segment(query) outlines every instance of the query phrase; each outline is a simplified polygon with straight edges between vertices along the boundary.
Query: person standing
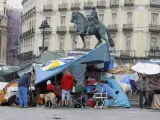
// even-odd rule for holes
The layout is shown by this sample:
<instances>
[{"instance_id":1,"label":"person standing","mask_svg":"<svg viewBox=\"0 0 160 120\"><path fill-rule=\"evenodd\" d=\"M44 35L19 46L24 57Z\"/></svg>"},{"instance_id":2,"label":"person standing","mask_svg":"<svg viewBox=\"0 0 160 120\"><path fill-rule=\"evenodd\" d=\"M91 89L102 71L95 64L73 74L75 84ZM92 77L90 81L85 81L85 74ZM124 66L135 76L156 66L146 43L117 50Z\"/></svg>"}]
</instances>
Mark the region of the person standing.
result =
<instances>
[{"instance_id":1,"label":"person standing","mask_svg":"<svg viewBox=\"0 0 160 120\"><path fill-rule=\"evenodd\" d=\"M68 69L65 71L65 74L62 79L61 83L61 87L60 85L62 92L62 106L64 106L65 98L67 98L67 107L69 105L70 99L70 92L72 91L74 84L74 78L70 73Z\"/></svg>"},{"instance_id":2,"label":"person standing","mask_svg":"<svg viewBox=\"0 0 160 120\"><path fill-rule=\"evenodd\" d=\"M31 72L27 73L21 76L20 80L18 82L18 89L19 101L19 105L21 109L24 105L24 108L28 108L28 100L27 95L30 84L31 77L31 73L29 73Z\"/></svg>"},{"instance_id":3,"label":"person standing","mask_svg":"<svg viewBox=\"0 0 160 120\"><path fill-rule=\"evenodd\" d=\"M140 80L137 82L139 86L140 90L140 108L143 109L143 107L148 108L149 108L149 100L148 96L149 86L147 76L146 74L142 74L144 75L140 76Z\"/></svg>"}]
</instances>

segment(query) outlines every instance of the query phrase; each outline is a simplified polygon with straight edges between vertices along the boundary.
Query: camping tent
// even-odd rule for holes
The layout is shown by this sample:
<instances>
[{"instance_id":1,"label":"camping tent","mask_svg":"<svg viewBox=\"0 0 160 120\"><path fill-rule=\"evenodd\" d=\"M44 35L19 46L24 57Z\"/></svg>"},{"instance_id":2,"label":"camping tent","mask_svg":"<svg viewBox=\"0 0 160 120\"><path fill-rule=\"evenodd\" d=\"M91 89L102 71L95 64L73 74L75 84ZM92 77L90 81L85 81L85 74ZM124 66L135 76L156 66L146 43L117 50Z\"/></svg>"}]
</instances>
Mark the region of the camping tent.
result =
<instances>
[{"instance_id":1,"label":"camping tent","mask_svg":"<svg viewBox=\"0 0 160 120\"><path fill-rule=\"evenodd\" d=\"M119 91L119 93L116 97L116 95L114 96L115 98L115 102L114 100L115 104L114 102L115 106L122 107L130 108L131 106L130 107L130 103L128 99L128 98L124 92L122 88L116 81L117 80L106 78L104 79L106 82L107 80L110 85L110 87L111 85L114 91L115 93L115 91ZM111 102L107 100L106 99L105 104L108 106L112 106Z\"/></svg>"},{"instance_id":2,"label":"camping tent","mask_svg":"<svg viewBox=\"0 0 160 120\"><path fill-rule=\"evenodd\" d=\"M74 67L74 68L80 65L81 64L96 64L105 63L110 61L110 58L108 46L107 44L104 44L95 49L83 56L71 62L59 67L53 69L48 71L43 71L40 67L40 65L35 65L36 77L35 84L41 83L42 82L62 72L66 69L69 68Z\"/></svg>"}]
</instances>

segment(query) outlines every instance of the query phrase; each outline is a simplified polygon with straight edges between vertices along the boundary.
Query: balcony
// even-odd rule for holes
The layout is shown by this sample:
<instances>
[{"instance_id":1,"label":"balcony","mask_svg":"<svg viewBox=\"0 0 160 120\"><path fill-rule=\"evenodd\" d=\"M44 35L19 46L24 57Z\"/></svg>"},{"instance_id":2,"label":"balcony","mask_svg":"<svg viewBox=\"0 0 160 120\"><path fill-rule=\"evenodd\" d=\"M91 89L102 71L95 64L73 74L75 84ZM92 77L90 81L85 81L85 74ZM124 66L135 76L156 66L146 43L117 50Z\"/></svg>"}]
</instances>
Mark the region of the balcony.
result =
<instances>
[{"instance_id":1,"label":"balcony","mask_svg":"<svg viewBox=\"0 0 160 120\"><path fill-rule=\"evenodd\" d=\"M43 10L43 12L52 12L53 10L53 5L51 4L47 4L49 5L44 5Z\"/></svg>"},{"instance_id":2,"label":"balcony","mask_svg":"<svg viewBox=\"0 0 160 120\"><path fill-rule=\"evenodd\" d=\"M61 3L63 4L59 4L59 11L67 11L68 7L68 4L66 3Z\"/></svg>"},{"instance_id":3,"label":"balcony","mask_svg":"<svg viewBox=\"0 0 160 120\"><path fill-rule=\"evenodd\" d=\"M33 28L25 32L20 36L21 38L21 39L29 36L35 34L35 28Z\"/></svg>"},{"instance_id":4,"label":"balcony","mask_svg":"<svg viewBox=\"0 0 160 120\"><path fill-rule=\"evenodd\" d=\"M76 33L77 31L77 27L75 26L70 26L69 32L72 33Z\"/></svg>"},{"instance_id":5,"label":"balcony","mask_svg":"<svg viewBox=\"0 0 160 120\"><path fill-rule=\"evenodd\" d=\"M106 7L106 1L104 0L99 0L101 1L97 1L97 8L100 9L105 9Z\"/></svg>"},{"instance_id":6,"label":"balcony","mask_svg":"<svg viewBox=\"0 0 160 120\"><path fill-rule=\"evenodd\" d=\"M123 31L133 31L133 24L123 24Z\"/></svg>"},{"instance_id":7,"label":"balcony","mask_svg":"<svg viewBox=\"0 0 160 120\"><path fill-rule=\"evenodd\" d=\"M88 10L93 8L93 2L84 2L84 10Z\"/></svg>"},{"instance_id":8,"label":"balcony","mask_svg":"<svg viewBox=\"0 0 160 120\"><path fill-rule=\"evenodd\" d=\"M129 6L128 7L133 6L134 6L134 0L125 0L124 6L127 6L125 7Z\"/></svg>"},{"instance_id":9,"label":"balcony","mask_svg":"<svg viewBox=\"0 0 160 120\"><path fill-rule=\"evenodd\" d=\"M118 30L118 25L116 24L110 24L112 25L108 25L108 28L109 32L117 32Z\"/></svg>"},{"instance_id":10,"label":"balcony","mask_svg":"<svg viewBox=\"0 0 160 120\"><path fill-rule=\"evenodd\" d=\"M66 32L66 26L58 26L57 29L57 33L60 34L65 34Z\"/></svg>"},{"instance_id":11,"label":"balcony","mask_svg":"<svg viewBox=\"0 0 160 120\"><path fill-rule=\"evenodd\" d=\"M78 2L76 3L72 3L71 6L71 10L80 10L80 5L82 5Z\"/></svg>"},{"instance_id":12,"label":"balcony","mask_svg":"<svg viewBox=\"0 0 160 120\"><path fill-rule=\"evenodd\" d=\"M119 7L119 0L113 0L115 1L111 0L110 1L110 8L115 8Z\"/></svg>"},{"instance_id":13,"label":"balcony","mask_svg":"<svg viewBox=\"0 0 160 120\"><path fill-rule=\"evenodd\" d=\"M119 56L122 57L135 57L135 51L133 50L120 50L119 52Z\"/></svg>"},{"instance_id":14,"label":"balcony","mask_svg":"<svg viewBox=\"0 0 160 120\"><path fill-rule=\"evenodd\" d=\"M154 32L159 33L160 31L160 25L152 24L150 24L149 27L149 32Z\"/></svg>"},{"instance_id":15,"label":"balcony","mask_svg":"<svg viewBox=\"0 0 160 120\"><path fill-rule=\"evenodd\" d=\"M145 51L145 57L156 58L160 58L160 50L155 50L151 51Z\"/></svg>"},{"instance_id":16,"label":"balcony","mask_svg":"<svg viewBox=\"0 0 160 120\"><path fill-rule=\"evenodd\" d=\"M158 0L150 0L150 5L151 7L155 7L160 8L160 1Z\"/></svg>"}]
</instances>

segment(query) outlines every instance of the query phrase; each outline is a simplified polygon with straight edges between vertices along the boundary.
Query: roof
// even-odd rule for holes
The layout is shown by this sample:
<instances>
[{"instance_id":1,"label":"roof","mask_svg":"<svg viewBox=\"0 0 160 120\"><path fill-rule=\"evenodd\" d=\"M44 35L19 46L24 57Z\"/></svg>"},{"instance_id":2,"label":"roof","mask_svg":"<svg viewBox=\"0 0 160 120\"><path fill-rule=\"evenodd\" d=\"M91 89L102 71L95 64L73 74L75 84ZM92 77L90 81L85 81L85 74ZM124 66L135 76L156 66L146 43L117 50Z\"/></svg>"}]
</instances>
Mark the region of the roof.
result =
<instances>
[{"instance_id":1,"label":"roof","mask_svg":"<svg viewBox=\"0 0 160 120\"><path fill-rule=\"evenodd\" d=\"M51 51L46 51L45 53L40 56L40 57L35 60L34 59L34 63L39 63L40 64L50 61L54 59L58 59L66 56L61 55Z\"/></svg>"},{"instance_id":2,"label":"roof","mask_svg":"<svg viewBox=\"0 0 160 120\"><path fill-rule=\"evenodd\" d=\"M84 64L97 64L107 62L111 61L110 60L110 56L108 46L107 44L104 44L95 49L83 56L77 59L72 62L66 64L51 70L47 71L43 71L40 67L39 65L35 65L36 77L35 84L41 83L42 82L62 72L68 68L72 67L76 67L77 65Z\"/></svg>"}]
</instances>

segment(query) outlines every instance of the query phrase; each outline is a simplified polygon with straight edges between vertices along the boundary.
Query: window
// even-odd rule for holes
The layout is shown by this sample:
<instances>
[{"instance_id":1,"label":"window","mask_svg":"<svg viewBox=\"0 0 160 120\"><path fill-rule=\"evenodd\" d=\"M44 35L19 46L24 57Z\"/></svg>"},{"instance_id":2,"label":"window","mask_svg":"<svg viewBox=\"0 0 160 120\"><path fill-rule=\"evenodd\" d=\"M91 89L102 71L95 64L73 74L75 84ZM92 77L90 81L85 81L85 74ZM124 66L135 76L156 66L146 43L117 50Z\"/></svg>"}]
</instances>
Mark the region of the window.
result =
<instances>
[{"instance_id":1,"label":"window","mask_svg":"<svg viewBox=\"0 0 160 120\"><path fill-rule=\"evenodd\" d=\"M130 50L131 48L131 37L129 35L127 38L126 36L126 41L125 48L126 50Z\"/></svg>"},{"instance_id":2,"label":"window","mask_svg":"<svg viewBox=\"0 0 160 120\"><path fill-rule=\"evenodd\" d=\"M51 25L51 17L46 17L46 19L48 23L48 25Z\"/></svg>"},{"instance_id":3,"label":"window","mask_svg":"<svg viewBox=\"0 0 160 120\"><path fill-rule=\"evenodd\" d=\"M60 50L64 50L65 45L64 44L64 39L62 37L60 40Z\"/></svg>"},{"instance_id":4,"label":"window","mask_svg":"<svg viewBox=\"0 0 160 120\"><path fill-rule=\"evenodd\" d=\"M157 39L155 38L151 38L150 44L150 48L151 50L155 50L157 47Z\"/></svg>"},{"instance_id":5,"label":"window","mask_svg":"<svg viewBox=\"0 0 160 120\"><path fill-rule=\"evenodd\" d=\"M157 25L158 21L158 14L156 13L152 13L151 16L151 24L153 24Z\"/></svg>"},{"instance_id":6,"label":"window","mask_svg":"<svg viewBox=\"0 0 160 120\"><path fill-rule=\"evenodd\" d=\"M90 49L90 41L87 40L86 43L86 48L89 49Z\"/></svg>"},{"instance_id":7,"label":"window","mask_svg":"<svg viewBox=\"0 0 160 120\"><path fill-rule=\"evenodd\" d=\"M117 13L113 13L112 16L112 24L116 24L117 22Z\"/></svg>"},{"instance_id":8,"label":"window","mask_svg":"<svg viewBox=\"0 0 160 120\"><path fill-rule=\"evenodd\" d=\"M2 22L2 21L0 18L0 26Z\"/></svg>"},{"instance_id":9,"label":"window","mask_svg":"<svg viewBox=\"0 0 160 120\"><path fill-rule=\"evenodd\" d=\"M99 21L103 23L104 19L104 14L100 14L99 17Z\"/></svg>"},{"instance_id":10,"label":"window","mask_svg":"<svg viewBox=\"0 0 160 120\"><path fill-rule=\"evenodd\" d=\"M115 36L112 36L112 41L113 39L114 44L116 44L116 40ZM115 46L113 47L111 47L110 50L115 50Z\"/></svg>"},{"instance_id":11,"label":"window","mask_svg":"<svg viewBox=\"0 0 160 120\"><path fill-rule=\"evenodd\" d=\"M128 24L132 24L132 13L130 12L128 13L127 14L127 22Z\"/></svg>"},{"instance_id":12,"label":"window","mask_svg":"<svg viewBox=\"0 0 160 120\"><path fill-rule=\"evenodd\" d=\"M65 25L65 22L66 16L61 16L61 25Z\"/></svg>"}]
</instances>

